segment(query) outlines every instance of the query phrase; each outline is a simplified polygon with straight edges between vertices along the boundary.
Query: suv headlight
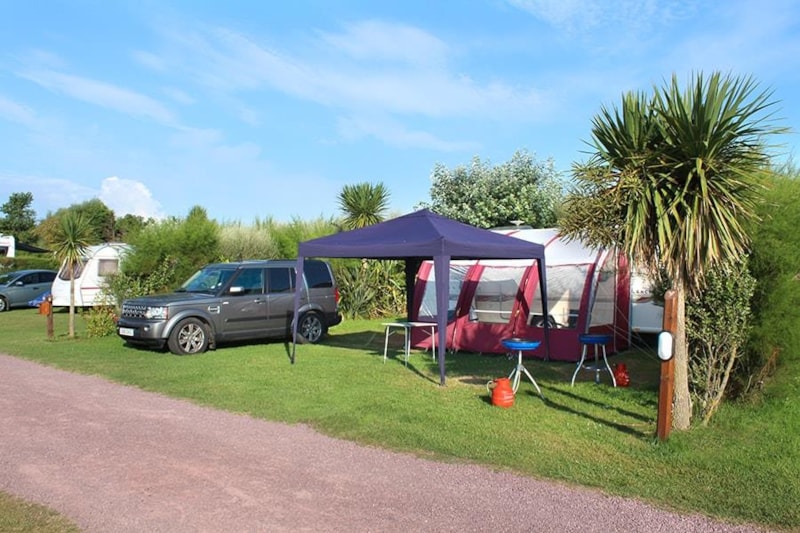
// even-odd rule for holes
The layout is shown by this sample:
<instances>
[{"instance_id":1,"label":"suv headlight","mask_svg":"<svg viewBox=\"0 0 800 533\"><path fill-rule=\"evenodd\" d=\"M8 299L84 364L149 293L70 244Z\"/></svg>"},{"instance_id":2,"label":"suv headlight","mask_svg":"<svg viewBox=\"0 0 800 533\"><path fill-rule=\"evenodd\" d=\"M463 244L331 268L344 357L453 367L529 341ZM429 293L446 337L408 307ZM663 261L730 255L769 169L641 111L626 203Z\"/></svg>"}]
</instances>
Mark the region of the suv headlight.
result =
<instances>
[{"instance_id":1,"label":"suv headlight","mask_svg":"<svg viewBox=\"0 0 800 533\"><path fill-rule=\"evenodd\" d=\"M148 319L165 320L168 318L168 307L164 306L160 306L158 307L148 307L145 311L144 317Z\"/></svg>"}]
</instances>

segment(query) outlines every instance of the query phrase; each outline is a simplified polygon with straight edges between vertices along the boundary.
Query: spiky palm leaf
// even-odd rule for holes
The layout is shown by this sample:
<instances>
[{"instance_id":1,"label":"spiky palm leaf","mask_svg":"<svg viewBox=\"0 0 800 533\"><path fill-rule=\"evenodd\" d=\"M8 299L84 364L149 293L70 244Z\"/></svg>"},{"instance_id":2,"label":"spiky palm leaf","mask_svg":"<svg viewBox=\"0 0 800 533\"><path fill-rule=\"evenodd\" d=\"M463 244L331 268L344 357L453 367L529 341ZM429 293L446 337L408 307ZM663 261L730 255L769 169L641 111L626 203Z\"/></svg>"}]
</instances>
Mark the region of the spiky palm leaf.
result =
<instances>
[{"instance_id":1,"label":"spiky palm leaf","mask_svg":"<svg viewBox=\"0 0 800 533\"><path fill-rule=\"evenodd\" d=\"M357 184L344 186L338 197L339 206L345 215L342 224L344 229L349 230L356 229L372 225L382 221L389 202L389 193L383 183L373 184L365 182Z\"/></svg>"}]
</instances>

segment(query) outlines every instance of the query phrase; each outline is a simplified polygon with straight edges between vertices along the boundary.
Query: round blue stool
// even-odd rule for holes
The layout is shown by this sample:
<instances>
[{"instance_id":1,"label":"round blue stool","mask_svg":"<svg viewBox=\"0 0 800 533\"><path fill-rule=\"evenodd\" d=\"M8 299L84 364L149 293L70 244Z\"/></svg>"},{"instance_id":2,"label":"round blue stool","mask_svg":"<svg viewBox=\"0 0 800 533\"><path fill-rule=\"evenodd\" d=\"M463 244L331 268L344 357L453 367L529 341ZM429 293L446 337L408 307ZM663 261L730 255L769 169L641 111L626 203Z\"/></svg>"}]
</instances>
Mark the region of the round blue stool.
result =
<instances>
[{"instance_id":1,"label":"round blue stool","mask_svg":"<svg viewBox=\"0 0 800 533\"><path fill-rule=\"evenodd\" d=\"M530 380L539 393L543 400L544 398L542 391L532 376L522 363L522 352L536 349L541 343L539 341L517 338L509 338L501 341L504 346L509 350L517 352L517 364L508 377L512 383L512 390L516 395L522 373L524 373Z\"/></svg>"},{"instance_id":2,"label":"round blue stool","mask_svg":"<svg viewBox=\"0 0 800 533\"><path fill-rule=\"evenodd\" d=\"M608 334L580 334L579 339L582 344L581 358L572 377L571 386L574 386L574 382L578 373L582 368L586 370L595 371L595 383L600 384L600 370L608 370L614 387L616 387L616 381L612 370L607 360L606 345L611 342L612 336ZM584 365L587 352L588 345L594 345L594 365ZM604 367L599 364L599 349L602 348L602 354Z\"/></svg>"}]
</instances>

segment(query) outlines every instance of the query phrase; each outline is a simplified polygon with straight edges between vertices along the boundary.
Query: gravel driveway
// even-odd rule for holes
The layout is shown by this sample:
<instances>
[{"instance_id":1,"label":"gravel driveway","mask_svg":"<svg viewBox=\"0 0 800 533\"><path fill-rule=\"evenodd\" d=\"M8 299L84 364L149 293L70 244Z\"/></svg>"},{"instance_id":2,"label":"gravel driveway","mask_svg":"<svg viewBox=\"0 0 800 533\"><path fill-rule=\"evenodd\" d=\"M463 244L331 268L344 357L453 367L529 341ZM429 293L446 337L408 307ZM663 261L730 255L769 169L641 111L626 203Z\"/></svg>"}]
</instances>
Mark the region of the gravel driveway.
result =
<instances>
[{"instance_id":1,"label":"gravel driveway","mask_svg":"<svg viewBox=\"0 0 800 533\"><path fill-rule=\"evenodd\" d=\"M358 531L444 531L719 532L758 531L753 527L728 525L701 517L676 515L633 500L607 496L597 492L493 471L478 466L435 462L326 437L305 426L271 423L211 409L88 376L69 373L0 354L0 489L48 506L70 518L87 532Z\"/></svg>"}]
</instances>

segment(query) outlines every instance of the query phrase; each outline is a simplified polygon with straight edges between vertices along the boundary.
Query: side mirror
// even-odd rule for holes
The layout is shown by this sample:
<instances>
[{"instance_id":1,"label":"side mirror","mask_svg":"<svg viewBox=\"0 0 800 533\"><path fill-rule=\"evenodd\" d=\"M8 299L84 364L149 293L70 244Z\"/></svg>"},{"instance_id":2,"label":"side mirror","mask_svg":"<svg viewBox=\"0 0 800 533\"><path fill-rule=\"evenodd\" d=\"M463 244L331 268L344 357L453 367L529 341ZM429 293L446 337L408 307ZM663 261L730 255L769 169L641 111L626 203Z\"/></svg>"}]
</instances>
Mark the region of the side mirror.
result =
<instances>
[{"instance_id":1,"label":"side mirror","mask_svg":"<svg viewBox=\"0 0 800 533\"><path fill-rule=\"evenodd\" d=\"M672 334L666 331L664 331L659 334L658 339L658 351L657 349L658 357L663 361L668 361L672 358L673 354L673 339Z\"/></svg>"}]
</instances>

